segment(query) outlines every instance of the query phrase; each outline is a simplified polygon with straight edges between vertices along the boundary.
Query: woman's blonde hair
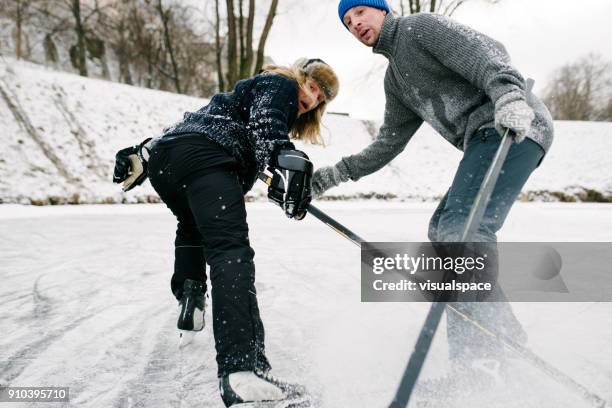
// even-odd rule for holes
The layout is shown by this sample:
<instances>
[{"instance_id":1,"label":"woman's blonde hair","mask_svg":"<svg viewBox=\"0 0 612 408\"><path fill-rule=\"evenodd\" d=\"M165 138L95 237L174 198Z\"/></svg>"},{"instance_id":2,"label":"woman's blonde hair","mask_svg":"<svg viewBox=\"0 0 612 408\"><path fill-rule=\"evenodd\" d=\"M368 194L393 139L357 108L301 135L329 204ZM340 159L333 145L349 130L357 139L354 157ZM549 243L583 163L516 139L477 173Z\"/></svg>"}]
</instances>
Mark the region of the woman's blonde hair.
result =
<instances>
[{"instance_id":1,"label":"woman's blonde hair","mask_svg":"<svg viewBox=\"0 0 612 408\"><path fill-rule=\"evenodd\" d=\"M320 133L322 119L326 106L326 102L322 101L316 108L297 117L290 131L290 135L292 139L299 140L317 145L325 145ZM299 67L293 66L288 67L272 65L267 65L262 68L262 72L269 72L281 75L297 82L300 88L306 81L308 77Z\"/></svg>"}]
</instances>

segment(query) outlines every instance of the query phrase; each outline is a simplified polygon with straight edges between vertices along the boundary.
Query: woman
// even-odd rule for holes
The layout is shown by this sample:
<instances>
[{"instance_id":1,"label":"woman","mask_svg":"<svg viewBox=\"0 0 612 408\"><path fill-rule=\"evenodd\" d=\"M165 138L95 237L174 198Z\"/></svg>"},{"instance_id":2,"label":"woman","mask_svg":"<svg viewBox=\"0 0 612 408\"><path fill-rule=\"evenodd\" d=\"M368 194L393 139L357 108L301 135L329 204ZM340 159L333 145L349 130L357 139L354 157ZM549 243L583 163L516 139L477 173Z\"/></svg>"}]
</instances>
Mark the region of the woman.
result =
<instances>
[{"instance_id":1,"label":"woman","mask_svg":"<svg viewBox=\"0 0 612 408\"><path fill-rule=\"evenodd\" d=\"M270 365L264 353L264 330L259 314L254 283L254 252L249 243L244 196L252 187L259 173L269 165L277 175L269 192L269 198L282 206L289 217L300 219L304 217L310 198L310 180L312 165L305 154L294 149L289 137L321 145L320 124L326 105L338 94L338 79L330 66L318 59L302 59L290 67L266 66L261 74L238 82L232 92L216 94L201 110L185 113L183 120L167 129L161 138L122 150L117 155L114 182L123 182L126 191L145 180L138 168L141 163L156 191L178 220L175 245L175 262L171 288L181 307L178 327L185 330L201 330L204 325L204 297L206 290L205 262L209 264L212 288L213 322L221 394L226 407L241 402L284 399L291 395L292 387L269 376Z\"/></svg>"}]
</instances>

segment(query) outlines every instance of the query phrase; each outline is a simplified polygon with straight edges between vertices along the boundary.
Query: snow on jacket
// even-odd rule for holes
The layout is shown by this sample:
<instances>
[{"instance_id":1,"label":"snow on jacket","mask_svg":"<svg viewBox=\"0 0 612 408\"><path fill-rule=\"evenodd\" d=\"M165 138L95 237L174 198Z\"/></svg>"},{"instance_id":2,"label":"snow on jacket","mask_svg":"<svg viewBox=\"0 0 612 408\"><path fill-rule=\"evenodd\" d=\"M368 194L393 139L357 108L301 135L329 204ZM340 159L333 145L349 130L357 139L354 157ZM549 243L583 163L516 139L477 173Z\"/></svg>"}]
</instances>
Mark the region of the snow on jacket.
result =
<instances>
[{"instance_id":1,"label":"snow on jacket","mask_svg":"<svg viewBox=\"0 0 612 408\"><path fill-rule=\"evenodd\" d=\"M244 192L250 190L257 178L258 173L265 169L274 150L281 147L295 148L289 139L289 132L297 116L298 110L298 84L289 78L273 73L264 73L239 81L232 92L215 94L208 104L195 112L185 112L183 120L164 130L164 136L174 136L197 133L209 138L217 143L236 159L241 167L239 172Z\"/></svg>"},{"instance_id":2,"label":"snow on jacket","mask_svg":"<svg viewBox=\"0 0 612 408\"><path fill-rule=\"evenodd\" d=\"M378 42L373 51L383 55L389 60L384 82L386 101L384 122L375 141L359 153L344 158L335 165L343 180L350 179L355 181L382 168L400 153L423 122L427 122L448 141L462 151L472 135L482 127L494 127L494 116L495 108L516 100L525 100L534 109L536 117L528 136L547 151L553 140L553 122L547 107L531 93L526 95L524 78L511 64L510 59L503 45L487 36L443 16L431 14L420 14L397 18L390 14L385 17Z\"/></svg>"}]
</instances>

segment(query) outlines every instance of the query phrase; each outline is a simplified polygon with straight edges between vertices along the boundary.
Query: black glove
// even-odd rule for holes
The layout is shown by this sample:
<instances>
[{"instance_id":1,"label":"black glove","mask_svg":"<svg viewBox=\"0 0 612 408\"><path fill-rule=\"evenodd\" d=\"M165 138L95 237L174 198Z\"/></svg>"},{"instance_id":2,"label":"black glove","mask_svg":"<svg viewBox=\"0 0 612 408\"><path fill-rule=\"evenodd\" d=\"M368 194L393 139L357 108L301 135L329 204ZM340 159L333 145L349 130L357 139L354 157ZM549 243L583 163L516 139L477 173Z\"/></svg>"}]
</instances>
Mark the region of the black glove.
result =
<instances>
[{"instance_id":1,"label":"black glove","mask_svg":"<svg viewBox=\"0 0 612 408\"><path fill-rule=\"evenodd\" d=\"M273 173L272 181L268 189L268 196L269 200L281 206L289 218L300 220L305 217L310 203L312 199L312 191L311 182L313 171L313 167L312 163L304 152L297 150L281 149L272 156L268 170Z\"/></svg>"},{"instance_id":2,"label":"black glove","mask_svg":"<svg viewBox=\"0 0 612 408\"><path fill-rule=\"evenodd\" d=\"M147 176L148 159L150 154L150 143L153 138L148 138L138 145L125 148L117 152L115 160L115 165L113 175L113 183L123 183L122 187L123 191L128 191L137 186L142 184L146 180Z\"/></svg>"}]
</instances>

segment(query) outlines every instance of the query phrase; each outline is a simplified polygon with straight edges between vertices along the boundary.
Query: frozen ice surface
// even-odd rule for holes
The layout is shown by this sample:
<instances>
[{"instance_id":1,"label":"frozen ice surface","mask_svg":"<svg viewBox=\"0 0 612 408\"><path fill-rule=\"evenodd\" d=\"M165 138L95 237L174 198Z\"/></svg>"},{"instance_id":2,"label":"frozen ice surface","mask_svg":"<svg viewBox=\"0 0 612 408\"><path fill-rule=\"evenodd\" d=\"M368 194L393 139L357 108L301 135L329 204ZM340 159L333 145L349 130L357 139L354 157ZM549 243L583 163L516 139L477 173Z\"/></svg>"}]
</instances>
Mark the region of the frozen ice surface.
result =
<instances>
[{"instance_id":1,"label":"frozen ice surface","mask_svg":"<svg viewBox=\"0 0 612 408\"><path fill-rule=\"evenodd\" d=\"M215 354L210 322L187 346L179 350L176 326L177 306L168 286L173 264L174 219L163 205L31 207L1 205L0 210L0 310L0 383L16 386L70 386L71 407L223 407L217 389ZM267 352L277 376L304 383L315 395L321 407L388 407L429 304L360 302L360 250L311 216L300 222L289 220L271 203L248 204L250 235L256 254L258 300L266 330ZM529 334L529 346L542 357L610 401L612 397L612 305L605 303L521 303L513 306ZM612 224L612 205L517 203L499 238L508 241L609 241ZM435 204L365 202L361 203L321 203L321 208L360 235L373 241L425 241L426 226ZM518 363L514 373L516 381L476 396L456 400L459 407L589 407L582 399L528 365ZM448 368L444 319L421 377L425 379L442 376ZM10 404L15 407L36 405Z\"/></svg>"}]
</instances>

